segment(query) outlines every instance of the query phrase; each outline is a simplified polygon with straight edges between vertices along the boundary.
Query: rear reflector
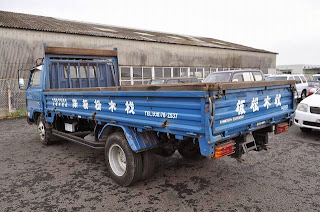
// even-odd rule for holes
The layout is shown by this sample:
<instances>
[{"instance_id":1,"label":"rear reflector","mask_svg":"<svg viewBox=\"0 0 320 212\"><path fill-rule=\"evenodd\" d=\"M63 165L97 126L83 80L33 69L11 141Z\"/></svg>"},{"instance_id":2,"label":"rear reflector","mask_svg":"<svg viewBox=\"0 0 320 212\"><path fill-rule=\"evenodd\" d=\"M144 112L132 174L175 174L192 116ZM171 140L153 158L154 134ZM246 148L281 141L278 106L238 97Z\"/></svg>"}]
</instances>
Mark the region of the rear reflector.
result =
<instances>
[{"instance_id":1,"label":"rear reflector","mask_svg":"<svg viewBox=\"0 0 320 212\"><path fill-rule=\"evenodd\" d=\"M288 124L286 121L285 123L281 123L276 125L276 127L275 134L279 134L285 132L289 131L288 130Z\"/></svg>"},{"instance_id":2,"label":"rear reflector","mask_svg":"<svg viewBox=\"0 0 320 212\"><path fill-rule=\"evenodd\" d=\"M235 147L235 143L234 141L230 141L232 142L225 143L215 147L215 153L214 158L220 158L234 153L235 151L234 152Z\"/></svg>"}]
</instances>

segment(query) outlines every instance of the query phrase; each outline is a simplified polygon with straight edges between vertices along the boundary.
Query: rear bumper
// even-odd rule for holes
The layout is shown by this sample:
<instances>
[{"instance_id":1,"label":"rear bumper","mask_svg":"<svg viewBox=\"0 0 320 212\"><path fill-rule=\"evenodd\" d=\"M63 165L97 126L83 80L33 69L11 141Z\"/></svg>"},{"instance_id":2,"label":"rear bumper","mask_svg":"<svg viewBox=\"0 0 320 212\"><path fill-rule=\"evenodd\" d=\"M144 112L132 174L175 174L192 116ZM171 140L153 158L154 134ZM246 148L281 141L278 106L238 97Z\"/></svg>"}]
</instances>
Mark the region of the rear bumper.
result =
<instances>
[{"instance_id":1,"label":"rear bumper","mask_svg":"<svg viewBox=\"0 0 320 212\"><path fill-rule=\"evenodd\" d=\"M299 127L306 128L319 129L320 131L320 114L316 114L307 112L304 112L296 110L294 120L294 124Z\"/></svg>"}]
</instances>

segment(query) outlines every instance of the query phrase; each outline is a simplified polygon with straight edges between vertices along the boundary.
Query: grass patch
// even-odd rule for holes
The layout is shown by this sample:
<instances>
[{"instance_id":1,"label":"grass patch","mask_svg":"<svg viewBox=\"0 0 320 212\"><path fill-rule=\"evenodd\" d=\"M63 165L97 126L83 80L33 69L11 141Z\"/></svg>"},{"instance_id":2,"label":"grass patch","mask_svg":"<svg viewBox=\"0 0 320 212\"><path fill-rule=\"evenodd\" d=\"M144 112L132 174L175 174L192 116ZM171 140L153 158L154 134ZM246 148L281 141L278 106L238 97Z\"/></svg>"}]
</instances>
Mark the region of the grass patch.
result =
<instances>
[{"instance_id":1,"label":"grass patch","mask_svg":"<svg viewBox=\"0 0 320 212\"><path fill-rule=\"evenodd\" d=\"M7 112L5 114L3 117L0 117L1 118L10 118L21 117L26 116L27 110L25 109L19 109L21 110L16 110L16 111L11 113L11 114Z\"/></svg>"}]
</instances>

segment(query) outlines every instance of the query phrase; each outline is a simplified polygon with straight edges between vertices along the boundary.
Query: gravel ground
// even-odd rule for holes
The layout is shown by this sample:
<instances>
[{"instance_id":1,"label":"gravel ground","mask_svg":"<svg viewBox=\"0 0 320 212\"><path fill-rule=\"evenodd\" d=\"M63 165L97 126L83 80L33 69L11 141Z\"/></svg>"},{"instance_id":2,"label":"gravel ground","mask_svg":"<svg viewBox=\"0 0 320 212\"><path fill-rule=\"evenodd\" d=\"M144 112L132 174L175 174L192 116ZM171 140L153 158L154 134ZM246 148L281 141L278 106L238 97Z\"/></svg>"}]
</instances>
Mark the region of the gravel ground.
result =
<instances>
[{"instance_id":1,"label":"gravel ground","mask_svg":"<svg viewBox=\"0 0 320 212\"><path fill-rule=\"evenodd\" d=\"M204 159L197 161L189 161L184 159L177 153L168 158L157 157L157 168L153 178L144 182L140 182L128 188L123 188L114 183L108 176L107 170L105 165L103 152L87 148L77 144L65 141L60 141L50 146L44 146L39 143L35 126L29 126L24 119L0 120L0 211L168 211L320 211L320 131L314 131L309 134L303 134L297 127L292 126L288 132L277 136L271 135L269 142L270 150L260 152L251 152L244 157L244 162L240 163L228 157L217 160Z\"/></svg>"}]
</instances>

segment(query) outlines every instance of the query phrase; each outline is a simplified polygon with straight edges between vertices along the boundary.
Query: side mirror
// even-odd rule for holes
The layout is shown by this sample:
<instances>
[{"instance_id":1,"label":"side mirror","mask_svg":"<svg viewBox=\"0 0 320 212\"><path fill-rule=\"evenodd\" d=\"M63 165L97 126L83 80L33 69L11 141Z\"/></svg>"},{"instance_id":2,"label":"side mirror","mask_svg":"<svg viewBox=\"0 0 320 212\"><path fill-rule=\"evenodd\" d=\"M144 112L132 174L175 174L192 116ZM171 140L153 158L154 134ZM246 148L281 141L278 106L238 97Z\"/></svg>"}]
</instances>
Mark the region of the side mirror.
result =
<instances>
[{"instance_id":1,"label":"side mirror","mask_svg":"<svg viewBox=\"0 0 320 212\"><path fill-rule=\"evenodd\" d=\"M26 88L24 83L24 79L21 77L20 76L20 71L22 70L18 70L18 81L19 89L21 90L25 90Z\"/></svg>"},{"instance_id":2,"label":"side mirror","mask_svg":"<svg viewBox=\"0 0 320 212\"><path fill-rule=\"evenodd\" d=\"M25 89L24 80L23 78L19 78L19 82L18 80L19 85L19 89Z\"/></svg>"}]
</instances>

